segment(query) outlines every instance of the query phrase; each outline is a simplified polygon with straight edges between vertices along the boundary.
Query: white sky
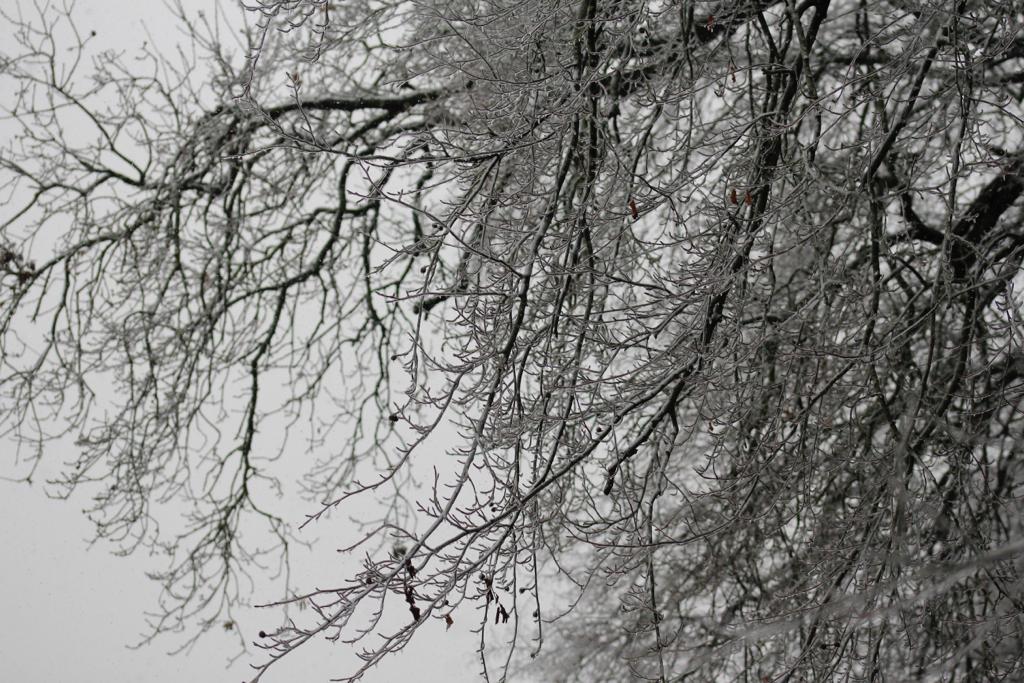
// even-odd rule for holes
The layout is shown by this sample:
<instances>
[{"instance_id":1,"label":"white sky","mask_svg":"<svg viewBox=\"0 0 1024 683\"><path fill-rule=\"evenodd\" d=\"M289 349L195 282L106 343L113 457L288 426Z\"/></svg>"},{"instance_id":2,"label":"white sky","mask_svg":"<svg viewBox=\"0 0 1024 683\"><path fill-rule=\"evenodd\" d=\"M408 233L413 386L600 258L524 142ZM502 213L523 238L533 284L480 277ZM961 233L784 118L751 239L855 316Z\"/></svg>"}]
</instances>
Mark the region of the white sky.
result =
<instances>
[{"instance_id":1,"label":"white sky","mask_svg":"<svg viewBox=\"0 0 1024 683\"><path fill-rule=\"evenodd\" d=\"M0 595L0 681L31 683L35 681L72 681L76 683L216 681L238 681L249 678L251 657L243 656L228 669L228 658L239 650L235 635L220 632L203 639L191 652L171 657L165 653L179 642L169 639L135 650L125 648L145 630L144 612L155 605L158 587L144 573L164 568L158 557L113 557L107 544L87 545L93 530L81 511L91 502L83 495L68 501L48 500L43 485L28 486L0 481ZM478 680L479 662L475 659L476 635L470 633L472 611L464 610L448 634L431 622L406 651L368 674L363 680L372 683L399 681L460 683ZM150 37L165 48L182 39L172 23L170 11L158 0L78 0L76 13L82 30L97 30L105 48L132 50ZM314 649L291 656L263 679L266 683L324 681L350 672L355 658L346 645L317 645ZM315 575L332 570L323 563L340 563L329 539L300 561L312 563ZM277 625L279 614L268 609L265 621L242 619L243 635L251 642L259 629ZM69 454L53 452L36 476L37 481L44 481ZM14 476L14 454L3 452L4 444L0 441L0 475ZM216 0L183 0L187 11L211 10ZM256 602L278 596L253 596ZM0 27L0 41L10 40Z\"/></svg>"}]
</instances>

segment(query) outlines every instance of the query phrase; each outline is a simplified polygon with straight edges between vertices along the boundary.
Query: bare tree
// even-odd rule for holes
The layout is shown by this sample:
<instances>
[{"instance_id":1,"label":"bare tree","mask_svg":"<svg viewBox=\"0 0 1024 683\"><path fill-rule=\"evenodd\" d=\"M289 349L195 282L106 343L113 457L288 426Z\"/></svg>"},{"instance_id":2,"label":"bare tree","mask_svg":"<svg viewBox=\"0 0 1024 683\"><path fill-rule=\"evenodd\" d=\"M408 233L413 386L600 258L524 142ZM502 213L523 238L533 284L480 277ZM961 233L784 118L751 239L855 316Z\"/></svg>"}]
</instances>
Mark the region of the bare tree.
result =
<instances>
[{"instance_id":1,"label":"bare tree","mask_svg":"<svg viewBox=\"0 0 1024 683\"><path fill-rule=\"evenodd\" d=\"M19 49L3 57L19 132L1 157L5 182L27 198L1 227L3 425L36 458L52 438L74 434L79 451L62 484L96 488L97 533L126 547L163 546L171 556L154 633L183 628L196 635L218 622L266 561L283 562L293 532L273 511L281 475L300 480L316 502L308 523L360 496L380 497L387 511L362 534L363 570L347 582L285 597L313 609L262 634L255 678L317 636L359 645L367 669L424 629L476 618L508 628L500 662L483 656L485 676L506 679L514 654L535 656L558 681L1012 680L1024 667L1020 452L1024 390L1021 194L1024 189L1024 8L1013 2L867 1L443 0L254 0L240 49L222 43L216 20L192 22L196 63L97 56L94 80L78 76L97 39L76 33L67 11L11 16ZM180 530L154 526L161 502L189 501ZM294 427L282 445L262 442L259 427L276 418ZM404 627L379 635L387 610L404 613ZM442 452L432 439L449 424L461 435ZM89 134L67 135L71 117L89 125ZM409 493L415 474L426 473L428 485Z\"/></svg>"}]
</instances>

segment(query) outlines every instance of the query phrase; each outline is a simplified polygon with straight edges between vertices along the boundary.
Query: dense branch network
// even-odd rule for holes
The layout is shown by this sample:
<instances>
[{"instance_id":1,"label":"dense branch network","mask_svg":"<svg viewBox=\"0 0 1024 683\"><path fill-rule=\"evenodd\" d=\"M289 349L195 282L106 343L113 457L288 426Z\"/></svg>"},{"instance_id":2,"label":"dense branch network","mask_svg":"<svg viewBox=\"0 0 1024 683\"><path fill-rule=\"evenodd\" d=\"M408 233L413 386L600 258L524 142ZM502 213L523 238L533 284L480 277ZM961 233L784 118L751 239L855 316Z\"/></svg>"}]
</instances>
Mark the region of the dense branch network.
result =
<instances>
[{"instance_id":1,"label":"dense branch network","mask_svg":"<svg viewBox=\"0 0 1024 683\"><path fill-rule=\"evenodd\" d=\"M124 545L164 546L172 556L154 634L196 623L210 629L244 593L244 576L285 557L294 532L273 511L275 491L308 451L318 457L302 481L318 502L307 524L365 495L386 503L351 551L366 553L362 570L347 582L287 597L312 609L261 636L257 678L317 636L364 647L358 677L424 628L470 618L507 626L509 651L537 655L558 680L925 680L1019 675L1024 627L1019 485L1024 377L1020 293L1024 148L1020 133L1024 46L1019 8L996 2L757 1L722 3L586 0L324 2L320 0L258 0L250 11L242 58L227 51L211 22L189 25L210 72L197 77L153 53L145 77L113 56L99 57L92 82L76 77L56 48L74 26L52 12L14 22L22 53L3 57L18 96L9 108L21 131L0 161L8 185L27 198L0 228L3 425L37 458L50 440L73 434L79 451L62 483L102 487L92 514L100 534ZM192 504L180 531L156 528L157 507L174 499ZM506 678L510 660L483 655L485 675ZM260 523L274 543L244 543L241 528ZM77 61L91 55L92 38L75 34ZM280 444L262 435L269 423L286 426ZM409 494L411 479L433 482Z\"/></svg>"}]
</instances>

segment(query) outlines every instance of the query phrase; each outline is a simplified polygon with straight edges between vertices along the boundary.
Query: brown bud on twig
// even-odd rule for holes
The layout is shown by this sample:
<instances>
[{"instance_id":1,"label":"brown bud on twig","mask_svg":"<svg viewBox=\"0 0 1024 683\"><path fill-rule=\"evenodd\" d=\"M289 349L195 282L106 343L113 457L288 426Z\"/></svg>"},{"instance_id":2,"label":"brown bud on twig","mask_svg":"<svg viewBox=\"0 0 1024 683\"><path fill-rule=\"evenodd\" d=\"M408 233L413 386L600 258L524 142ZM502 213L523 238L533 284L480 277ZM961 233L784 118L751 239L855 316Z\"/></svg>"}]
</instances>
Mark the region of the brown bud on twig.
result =
<instances>
[{"instance_id":1,"label":"brown bud on twig","mask_svg":"<svg viewBox=\"0 0 1024 683\"><path fill-rule=\"evenodd\" d=\"M500 602L497 605L497 609L495 615L495 624L502 623L507 623L509 619L509 614Z\"/></svg>"}]
</instances>

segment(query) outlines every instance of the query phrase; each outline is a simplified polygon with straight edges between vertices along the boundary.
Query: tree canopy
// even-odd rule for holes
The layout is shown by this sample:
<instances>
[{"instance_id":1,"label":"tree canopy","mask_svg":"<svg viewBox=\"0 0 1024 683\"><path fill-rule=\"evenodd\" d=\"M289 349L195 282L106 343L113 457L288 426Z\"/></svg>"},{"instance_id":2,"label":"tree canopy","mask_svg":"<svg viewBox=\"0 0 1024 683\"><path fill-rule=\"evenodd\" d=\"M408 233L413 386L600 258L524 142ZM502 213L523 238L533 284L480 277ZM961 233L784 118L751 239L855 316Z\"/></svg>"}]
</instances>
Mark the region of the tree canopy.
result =
<instances>
[{"instance_id":1,"label":"tree canopy","mask_svg":"<svg viewBox=\"0 0 1024 683\"><path fill-rule=\"evenodd\" d=\"M245 27L183 15L194 51L136 59L101 51L103 37L77 32L72 10L7 15L15 41L1 55L9 121L19 127L0 155L2 182L13 199L0 227L0 428L31 458L49 457L48 443L73 437L76 450L59 483L94 492L96 533L123 548L156 547L169 554L155 634L185 628L198 636L247 595L243 577L283 562L298 531L276 511L279 490L299 482L310 500L307 524L336 524L359 497L382 500L384 512L361 525L362 570L333 586L289 588L282 602L309 606L259 635L254 680L319 636L357 645L368 669L424 630L467 619L508 625L498 660L483 656L487 677L511 677L507 663L531 659L557 681L1005 680L1021 675L1024 657L1021 467L1024 349L1022 343L1024 8L1001 0L747 0L729 3L667 0L251 0ZM161 516L169 501L186 511L178 520ZM403 625L382 631L382 618L398 612ZM263 433L271 422L285 427L278 441Z\"/></svg>"}]
</instances>

